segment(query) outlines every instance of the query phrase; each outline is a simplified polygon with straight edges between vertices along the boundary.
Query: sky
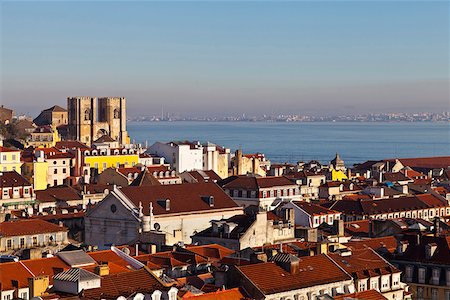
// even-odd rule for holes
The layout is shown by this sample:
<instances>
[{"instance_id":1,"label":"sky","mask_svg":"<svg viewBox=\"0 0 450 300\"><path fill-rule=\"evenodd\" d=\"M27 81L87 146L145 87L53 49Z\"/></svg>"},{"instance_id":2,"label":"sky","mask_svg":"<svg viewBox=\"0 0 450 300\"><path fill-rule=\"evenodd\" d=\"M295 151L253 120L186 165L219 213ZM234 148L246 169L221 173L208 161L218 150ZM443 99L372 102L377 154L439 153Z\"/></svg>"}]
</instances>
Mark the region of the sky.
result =
<instances>
[{"instance_id":1,"label":"sky","mask_svg":"<svg viewBox=\"0 0 450 300\"><path fill-rule=\"evenodd\" d=\"M441 112L450 110L449 76L449 1L337 1L167 1L0 1L1 86L0 103L13 108L17 112L36 116L41 110L56 104L66 107L66 98L70 96L126 96L129 116L160 114L163 106L165 112L183 115L291 114L331 115L344 113L351 114L378 112Z\"/></svg>"}]
</instances>

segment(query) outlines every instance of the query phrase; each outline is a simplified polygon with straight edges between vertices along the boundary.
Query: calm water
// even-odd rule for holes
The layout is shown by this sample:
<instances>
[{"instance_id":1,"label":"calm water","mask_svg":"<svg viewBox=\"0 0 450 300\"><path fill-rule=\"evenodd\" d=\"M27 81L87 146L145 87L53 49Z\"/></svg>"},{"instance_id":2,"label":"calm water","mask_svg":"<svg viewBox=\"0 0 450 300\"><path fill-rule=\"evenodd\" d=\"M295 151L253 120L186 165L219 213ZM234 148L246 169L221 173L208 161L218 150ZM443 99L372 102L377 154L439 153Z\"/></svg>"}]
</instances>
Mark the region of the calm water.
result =
<instances>
[{"instance_id":1,"label":"calm water","mask_svg":"<svg viewBox=\"0 0 450 300\"><path fill-rule=\"evenodd\" d=\"M184 140L193 140L208 141L231 148L232 152L242 146L244 153L262 152L273 162L291 162L314 159L328 163L338 151L347 164L351 164L371 159L380 159L396 157L409 157L450 155L450 123L278 123L226 122L147 122L138 123L132 122L127 127L132 140L144 143L148 140L148 146L157 141Z\"/></svg>"}]
</instances>

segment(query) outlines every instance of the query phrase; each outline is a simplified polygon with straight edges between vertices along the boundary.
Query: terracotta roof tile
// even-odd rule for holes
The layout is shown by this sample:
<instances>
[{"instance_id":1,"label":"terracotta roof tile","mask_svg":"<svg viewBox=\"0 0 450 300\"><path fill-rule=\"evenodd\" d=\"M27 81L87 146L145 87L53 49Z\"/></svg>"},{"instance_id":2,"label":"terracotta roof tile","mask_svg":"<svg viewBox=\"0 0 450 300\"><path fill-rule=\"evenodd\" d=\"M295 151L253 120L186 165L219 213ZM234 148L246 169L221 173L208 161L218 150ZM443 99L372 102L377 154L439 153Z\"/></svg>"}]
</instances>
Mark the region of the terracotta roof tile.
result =
<instances>
[{"instance_id":1,"label":"terracotta roof tile","mask_svg":"<svg viewBox=\"0 0 450 300\"><path fill-rule=\"evenodd\" d=\"M151 202L153 207L153 214L158 215L180 213L186 213L190 212L234 208L238 209L239 207L220 187L213 183L197 183L193 184L181 184L152 186L124 187L120 190L138 207L142 203L144 214L149 215L149 207ZM211 207L205 197L214 196L214 203ZM164 203L165 199L170 199L170 209L166 210Z\"/></svg>"},{"instance_id":2,"label":"terracotta roof tile","mask_svg":"<svg viewBox=\"0 0 450 300\"><path fill-rule=\"evenodd\" d=\"M10 187L31 186L30 182L21 175L15 171L6 171L4 172L0 172L0 186L1 188Z\"/></svg>"},{"instance_id":3,"label":"terracotta roof tile","mask_svg":"<svg viewBox=\"0 0 450 300\"><path fill-rule=\"evenodd\" d=\"M251 265L237 267L237 269L245 275L260 290L266 295L314 286L339 281L351 280L352 278L342 270L325 255L315 255L317 256L301 257L299 262L300 270L298 274L292 274L286 271L272 262L255 264Z\"/></svg>"},{"instance_id":4,"label":"terracotta roof tile","mask_svg":"<svg viewBox=\"0 0 450 300\"><path fill-rule=\"evenodd\" d=\"M37 219L21 219L23 220L8 221L0 223L0 236L17 236L56 232L67 231L66 227L61 227L57 225L41 220Z\"/></svg>"}]
</instances>

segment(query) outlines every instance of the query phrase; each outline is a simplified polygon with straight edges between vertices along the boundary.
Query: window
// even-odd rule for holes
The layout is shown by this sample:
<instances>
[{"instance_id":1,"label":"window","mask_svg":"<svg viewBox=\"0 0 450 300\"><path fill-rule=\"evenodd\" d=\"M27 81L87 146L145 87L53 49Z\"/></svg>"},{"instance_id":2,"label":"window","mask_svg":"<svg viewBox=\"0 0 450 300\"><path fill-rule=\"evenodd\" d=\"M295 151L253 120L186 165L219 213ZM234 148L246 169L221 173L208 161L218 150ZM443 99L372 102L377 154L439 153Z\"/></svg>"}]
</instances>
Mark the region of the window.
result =
<instances>
[{"instance_id":1,"label":"window","mask_svg":"<svg viewBox=\"0 0 450 300\"><path fill-rule=\"evenodd\" d=\"M56 159L55 161L54 159L53 164L56 165L57 163Z\"/></svg>"},{"instance_id":2,"label":"window","mask_svg":"<svg viewBox=\"0 0 450 300\"><path fill-rule=\"evenodd\" d=\"M434 268L432 271L432 281L431 283L435 285L439 285L440 269L438 268Z\"/></svg>"},{"instance_id":3,"label":"window","mask_svg":"<svg viewBox=\"0 0 450 300\"><path fill-rule=\"evenodd\" d=\"M67 161L63 160L63 164L66 164L66 162Z\"/></svg>"},{"instance_id":4,"label":"window","mask_svg":"<svg viewBox=\"0 0 450 300\"><path fill-rule=\"evenodd\" d=\"M431 295L432 293L431 298L433 300L438 300L438 289L433 288L431 292L432 292Z\"/></svg>"},{"instance_id":5,"label":"window","mask_svg":"<svg viewBox=\"0 0 450 300\"><path fill-rule=\"evenodd\" d=\"M16 155L14 153L12 156L12 160L16 160Z\"/></svg>"},{"instance_id":6,"label":"window","mask_svg":"<svg viewBox=\"0 0 450 300\"><path fill-rule=\"evenodd\" d=\"M9 196L9 192L8 189L3 189L3 197L8 197Z\"/></svg>"},{"instance_id":7,"label":"window","mask_svg":"<svg viewBox=\"0 0 450 300\"><path fill-rule=\"evenodd\" d=\"M94 166L95 169L98 169L98 163L95 163Z\"/></svg>"},{"instance_id":8,"label":"window","mask_svg":"<svg viewBox=\"0 0 450 300\"><path fill-rule=\"evenodd\" d=\"M32 240L33 242L32 241L33 245L33 246L37 246L38 244L38 237L37 236L33 236Z\"/></svg>"},{"instance_id":9,"label":"window","mask_svg":"<svg viewBox=\"0 0 450 300\"><path fill-rule=\"evenodd\" d=\"M6 161L7 160L7 156L5 155L3 155L3 160Z\"/></svg>"},{"instance_id":10,"label":"window","mask_svg":"<svg viewBox=\"0 0 450 300\"><path fill-rule=\"evenodd\" d=\"M24 194L28 195L29 193L29 188L25 187L24 190Z\"/></svg>"},{"instance_id":11,"label":"window","mask_svg":"<svg viewBox=\"0 0 450 300\"><path fill-rule=\"evenodd\" d=\"M58 173L56 168L55 168L53 173L56 174Z\"/></svg>"},{"instance_id":12,"label":"window","mask_svg":"<svg viewBox=\"0 0 450 300\"><path fill-rule=\"evenodd\" d=\"M103 169L106 169L107 167L107 163L103 163Z\"/></svg>"},{"instance_id":13,"label":"window","mask_svg":"<svg viewBox=\"0 0 450 300\"><path fill-rule=\"evenodd\" d=\"M12 248L12 240L10 239L7 240L7 245L6 246L7 250L13 249Z\"/></svg>"},{"instance_id":14,"label":"window","mask_svg":"<svg viewBox=\"0 0 450 300\"><path fill-rule=\"evenodd\" d=\"M20 238L20 248L24 248L25 246L25 238Z\"/></svg>"},{"instance_id":15,"label":"window","mask_svg":"<svg viewBox=\"0 0 450 300\"><path fill-rule=\"evenodd\" d=\"M14 188L13 193L15 194L13 195L18 195L19 193L19 188Z\"/></svg>"},{"instance_id":16,"label":"window","mask_svg":"<svg viewBox=\"0 0 450 300\"><path fill-rule=\"evenodd\" d=\"M20 295L21 298L24 299L28 299L28 293L26 292L21 292Z\"/></svg>"},{"instance_id":17,"label":"window","mask_svg":"<svg viewBox=\"0 0 450 300\"><path fill-rule=\"evenodd\" d=\"M421 284L425 283L425 277L426 269L424 268L419 268L418 273L418 279L419 283L423 283Z\"/></svg>"},{"instance_id":18,"label":"window","mask_svg":"<svg viewBox=\"0 0 450 300\"><path fill-rule=\"evenodd\" d=\"M90 120L90 110L88 109L86 109L84 115L84 117L86 121L89 120Z\"/></svg>"},{"instance_id":19,"label":"window","mask_svg":"<svg viewBox=\"0 0 450 300\"><path fill-rule=\"evenodd\" d=\"M67 168L63 168L62 170L64 174L65 174L67 170L65 169Z\"/></svg>"},{"instance_id":20,"label":"window","mask_svg":"<svg viewBox=\"0 0 450 300\"><path fill-rule=\"evenodd\" d=\"M423 293L424 295L423 288L424 287L418 287L417 292L417 298L418 300L422 300L423 298Z\"/></svg>"}]
</instances>

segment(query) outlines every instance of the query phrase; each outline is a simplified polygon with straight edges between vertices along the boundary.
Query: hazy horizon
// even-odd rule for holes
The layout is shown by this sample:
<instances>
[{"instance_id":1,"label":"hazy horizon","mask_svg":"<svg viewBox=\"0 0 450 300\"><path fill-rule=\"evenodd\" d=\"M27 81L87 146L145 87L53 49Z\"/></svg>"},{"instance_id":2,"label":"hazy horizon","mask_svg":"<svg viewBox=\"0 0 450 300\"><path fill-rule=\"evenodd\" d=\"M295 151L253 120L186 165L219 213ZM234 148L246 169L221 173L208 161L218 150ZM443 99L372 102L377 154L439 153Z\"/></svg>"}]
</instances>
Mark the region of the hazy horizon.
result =
<instances>
[{"instance_id":1,"label":"hazy horizon","mask_svg":"<svg viewBox=\"0 0 450 300\"><path fill-rule=\"evenodd\" d=\"M164 111L182 115L293 114L328 115L391 112L441 112L450 110L449 67L449 1L376 1L220 2L106 2L2 1L1 6L1 104L34 117L43 109L56 105L66 107L66 97L79 95L102 96L126 96L129 116L158 115L164 105Z\"/></svg>"}]
</instances>

